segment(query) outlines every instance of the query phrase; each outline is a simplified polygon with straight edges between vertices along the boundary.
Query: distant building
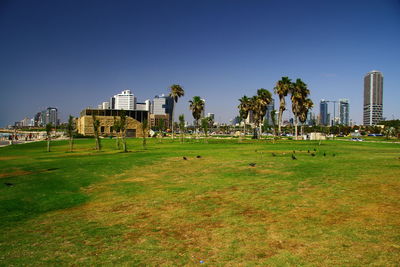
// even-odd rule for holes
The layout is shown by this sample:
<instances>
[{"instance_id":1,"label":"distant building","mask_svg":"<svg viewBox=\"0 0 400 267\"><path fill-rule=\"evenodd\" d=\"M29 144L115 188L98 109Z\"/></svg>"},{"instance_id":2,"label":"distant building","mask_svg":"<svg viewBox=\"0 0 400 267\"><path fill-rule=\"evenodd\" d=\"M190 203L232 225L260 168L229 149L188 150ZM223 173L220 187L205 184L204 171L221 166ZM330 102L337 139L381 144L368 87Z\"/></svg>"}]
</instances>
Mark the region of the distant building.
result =
<instances>
[{"instance_id":1,"label":"distant building","mask_svg":"<svg viewBox=\"0 0 400 267\"><path fill-rule=\"evenodd\" d=\"M215 114L213 113L207 113L207 117L211 119L213 121L215 121Z\"/></svg>"},{"instance_id":2,"label":"distant building","mask_svg":"<svg viewBox=\"0 0 400 267\"><path fill-rule=\"evenodd\" d=\"M272 120L271 113L274 109L275 111L275 101L273 98L271 102L267 107L265 118L265 119L268 125L273 125Z\"/></svg>"},{"instance_id":3,"label":"distant building","mask_svg":"<svg viewBox=\"0 0 400 267\"><path fill-rule=\"evenodd\" d=\"M150 100L147 100L143 103L141 103L137 102L136 105L136 110L149 111L151 110L151 104Z\"/></svg>"},{"instance_id":4,"label":"distant building","mask_svg":"<svg viewBox=\"0 0 400 267\"><path fill-rule=\"evenodd\" d=\"M172 111L174 106L174 102L172 97L161 94L163 95L159 95L155 96L151 105L150 124L151 127L158 126L161 119L162 120L163 120L166 127L166 128L170 129L172 125Z\"/></svg>"},{"instance_id":5,"label":"distant building","mask_svg":"<svg viewBox=\"0 0 400 267\"><path fill-rule=\"evenodd\" d=\"M114 108L117 110L135 110L136 108L136 97L132 94L130 90L125 90L121 92L121 93L114 96L115 101Z\"/></svg>"},{"instance_id":6,"label":"distant building","mask_svg":"<svg viewBox=\"0 0 400 267\"><path fill-rule=\"evenodd\" d=\"M342 125L348 126L350 125L349 114L349 103L348 99L340 99L339 102L339 124Z\"/></svg>"},{"instance_id":7,"label":"distant building","mask_svg":"<svg viewBox=\"0 0 400 267\"><path fill-rule=\"evenodd\" d=\"M363 125L375 125L379 123L379 122L383 120L383 74L378 71L371 71L366 74L364 78L364 96L363 119Z\"/></svg>"},{"instance_id":8,"label":"distant building","mask_svg":"<svg viewBox=\"0 0 400 267\"><path fill-rule=\"evenodd\" d=\"M201 118L204 118L205 116L205 106L206 102L205 99L201 99L203 102L203 109L201 113Z\"/></svg>"},{"instance_id":9,"label":"distant building","mask_svg":"<svg viewBox=\"0 0 400 267\"><path fill-rule=\"evenodd\" d=\"M54 126L58 126L59 124L58 116L58 112L57 108L52 107L48 107L47 109L40 112L36 114L34 119L35 121L36 126L45 126L45 125L50 123Z\"/></svg>"},{"instance_id":10,"label":"distant building","mask_svg":"<svg viewBox=\"0 0 400 267\"><path fill-rule=\"evenodd\" d=\"M323 99L320 102L320 117L319 115L320 121L320 125L322 125L327 126L329 123L328 106L328 102Z\"/></svg>"}]
</instances>

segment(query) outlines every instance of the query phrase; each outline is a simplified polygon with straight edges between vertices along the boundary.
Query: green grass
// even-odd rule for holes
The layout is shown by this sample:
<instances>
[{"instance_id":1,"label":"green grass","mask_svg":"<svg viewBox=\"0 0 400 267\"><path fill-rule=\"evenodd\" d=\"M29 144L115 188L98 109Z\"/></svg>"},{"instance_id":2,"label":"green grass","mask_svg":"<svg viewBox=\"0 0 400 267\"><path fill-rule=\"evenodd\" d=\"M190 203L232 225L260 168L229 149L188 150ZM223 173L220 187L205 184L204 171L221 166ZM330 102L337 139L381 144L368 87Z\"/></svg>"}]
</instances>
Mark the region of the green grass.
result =
<instances>
[{"instance_id":1,"label":"green grass","mask_svg":"<svg viewBox=\"0 0 400 267\"><path fill-rule=\"evenodd\" d=\"M182 144L165 139L160 143L156 140L148 140L148 150L143 150L139 139L128 139L129 154L115 150L115 140L104 139L102 152L93 151L94 140L77 140L74 153L67 152L69 143L62 141L52 142L52 152L47 154L45 142L33 143L0 148L0 265L114 265L118 264L164 266L198 265L202 261L208 266L387 266L398 266L400 255L400 144L372 142L323 141L321 145L312 141L278 141L275 145L268 141L209 140L208 144L193 141ZM294 149L297 160L291 158ZM248 163L257 163L254 168ZM11 188L3 183L12 183Z\"/></svg>"}]
</instances>

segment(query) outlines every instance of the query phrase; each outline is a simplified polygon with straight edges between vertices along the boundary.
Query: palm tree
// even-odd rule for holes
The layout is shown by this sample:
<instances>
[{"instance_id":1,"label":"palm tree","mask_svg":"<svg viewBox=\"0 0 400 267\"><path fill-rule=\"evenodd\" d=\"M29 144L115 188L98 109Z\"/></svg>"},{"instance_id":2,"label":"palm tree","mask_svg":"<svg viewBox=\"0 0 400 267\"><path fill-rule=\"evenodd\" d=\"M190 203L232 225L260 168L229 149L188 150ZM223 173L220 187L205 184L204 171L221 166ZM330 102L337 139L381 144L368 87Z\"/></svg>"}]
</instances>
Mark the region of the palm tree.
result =
<instances>
[{"instance_id":1,"label":"palm tree","mask_svg":"<svg viewBox=\"0 0 400 267\"><path fill-rule=\"evenodd\" d=\"M174 84L170 86L170 97L172 97L175 103L177 103L179 98L183 96L184 96L184 92L183 88L179 85L178 84ZM174 113L175 105L173 105L172 112L172 139L174 139Z\"/></svg>"},{"instance_id":2,"label":"palm tree","mask_svg":"<svg viewBox=\"0 0 400 267\"><path fill-rule=\"evenodd\" d=\"M279 95L280 103L278 117L278 130L279 136L281 133L282 117L283 113L286 109L286 105L285 98L291 90L292 86L292 84L291 80L287 77L282 77L282 79L277 82L275 87L274 90L275 94Z\"/></svg>"},{"instance_id":3,"label":"palm tree","mask_svg":"<svg viewBox=\"0 0 400 267\"><path fill-rule=\"evenodd\" d=\"M69 118L67 126L67 134L69 138L70 152L74 151L73 150L73 139L75 131L75 126L74 117L70 115Z\"/></svg>"},{"instance_id":4,"label":"palm tree","mask_svg":"<svg viewBox=\"0 0 400 267\"><path fill-rule=\"evenodd\" d=\"M201 117L202 112L204 109L204 101L199 97L201 96L194 96L192 100L189 101L190 105L189 108L192 112L193 118L195 119L195 123L196 135L198 132L198 121Z\"/></svg>"},{"instance_id":5,"label":"palm tree","mask_svg":"<svg viewBox=\"0 0 400 267\"><path fill-rule=\"evenodd\" d=\"M298 128L298 119L301 115L304 109L305 102L310 92L307 87L307 86L301 79L297 79L295 83L293 85L291 89L292 113L293 112L294 117L295 135L295 139L297 140L298 131L297 126Z\"/></svg>"},{"instance_id":6,"label":"palm tree","mask_svg":"<svg viewBox=\"0 0 400 267\"><path fill-rule=\"evenodd\" d=\"M50 152L50 146L51 136L51 132L53 127L51 123L47 123L49 124L46 124L46 128L47 140L47 152Z\"/></svg>"},{"instance_id":7,"label":"palm tree","mask_svg":"<svg viewBox=\"0 0 400 267\"><path fill-rule=\"evenodd\" d=\"M185 127L185 123L184 114L180 114L182 115L179 115L179 127L181 134L181 141L183 144L184 137Z\"/></svg>"},{"instance_id":8,"label":"palm tree","mask_svg":"<svg viewBox=\"0 0 400 267\"><path fill-rule=\"evenodd\" d=\"M271 103L272 99L272 97L271 93L267 90L263 88L257 90L257 95L252 97L250 103L250 109L253 111L253 115L256 127L258 126L258 127L259 133L258 131L259 138L261 138L262 130L262 123L267 111L267 105Z\"/></svg>"},{"instance_id":9,"label":"palm tree","mask_svg":"<svg viewBox=\"0 0 400 267\"><path fill-rule=\"evenodd\" d=\"M97 150L101 150L101 145L99 137L99 133L100 121L97 119L96 118L94 114L92 114L93 125L95 140L95 149Z\"/></svg>"},{"instance_id":10,"label":"palm tree","mask_svg":"<svg viewBox=\"0 0 400 267\"><path fill-rule=\"evenodd\" d=\"M313 107L313 103L311 99L307 98L303 101L303 103L301 111L299 118L299 121L302 123L301 128L301 135L303 135L303 131L304 125L302 125L306 122L308 113L311 108Z\"/></svg>"},{"instance_id":11,"label":"palm tree","mask_svg":"<svg viewBox=\"0 0 400 267\"><path fill-rule=\"evenodd\" d=\"M275 143L276 133L276 110L272 110L270 114L271 118L272 125L273 129L273 143Z\"/></svg>"},{"instance_id":12,"label":"palm tree","mask_svg":"<svg viewBox=\"0 0 400 267\"><path fill-rule=\"evenodd\" d=\"M245 95L243 97L239 99L240 103L238 107L239 111L239 116L244 122L244 136L246 136L246 120L248 116L250 109L250 102L249 104L250 99Z\"/></svg>"}]
</instances>

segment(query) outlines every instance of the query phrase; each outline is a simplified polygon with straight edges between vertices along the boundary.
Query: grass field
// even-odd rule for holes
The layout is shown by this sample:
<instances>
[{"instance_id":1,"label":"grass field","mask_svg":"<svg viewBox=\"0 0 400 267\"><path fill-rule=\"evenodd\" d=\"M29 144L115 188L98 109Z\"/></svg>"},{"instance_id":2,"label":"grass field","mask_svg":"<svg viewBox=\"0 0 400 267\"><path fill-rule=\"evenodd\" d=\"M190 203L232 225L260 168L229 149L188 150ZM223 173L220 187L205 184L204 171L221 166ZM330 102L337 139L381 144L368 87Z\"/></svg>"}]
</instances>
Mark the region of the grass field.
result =
<instances>
[{"instance_id":1,"label":"grass field","mask_svg":"<svg viewBox=\"0 0 400 267\"><path fill-rule=\"evenodd\" d=\"M103 140L104 150L100 152L93 151L94 140L77 140L75 152L69 153L66 141L53 142L53 152L47 153L44 142L0 148L0 265L100 265L120 264L158 266L206 265L213 266L400 266L400 144L339 141L325 141L320 145L311 141L282 141L275 144L264 141L210 140L208 144L201 142L190 142L183 144L169 140L149 140L148 150L142 150L141 140L130 139L128 143L130 153L121 153L114 149L115 140ZM292 160L293 149L297 160Z\"/></svg>"}]
</instances>

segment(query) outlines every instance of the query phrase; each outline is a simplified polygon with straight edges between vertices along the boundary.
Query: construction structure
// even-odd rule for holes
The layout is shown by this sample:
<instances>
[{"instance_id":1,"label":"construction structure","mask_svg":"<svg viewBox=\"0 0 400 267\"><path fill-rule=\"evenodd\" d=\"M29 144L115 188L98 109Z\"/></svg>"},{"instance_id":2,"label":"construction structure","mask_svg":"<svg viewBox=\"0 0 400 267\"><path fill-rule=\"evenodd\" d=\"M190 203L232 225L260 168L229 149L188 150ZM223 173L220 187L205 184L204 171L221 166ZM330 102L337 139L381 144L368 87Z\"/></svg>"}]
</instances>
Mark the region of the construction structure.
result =
<instances>
[{"instance_id":1,"label":"construction structure","mask_svg":"<svg viewBox=\"0 0 400 267\"><path fill-rule=\"evenodd\" d=\"M115 121L120 119L120 115L125 111L126 119L126 137L142 137L142 124L144 120L149 120L149 112L141 110L128 110L102 109L84 109L77 120L76 124L78 133L87 136L94 136L93 117L94 114L96 120L99 120L100 124L99 129L99 134L102 136L115 136L118 134L114 129L114 125Z\"/></svg>"}]
</instances>

